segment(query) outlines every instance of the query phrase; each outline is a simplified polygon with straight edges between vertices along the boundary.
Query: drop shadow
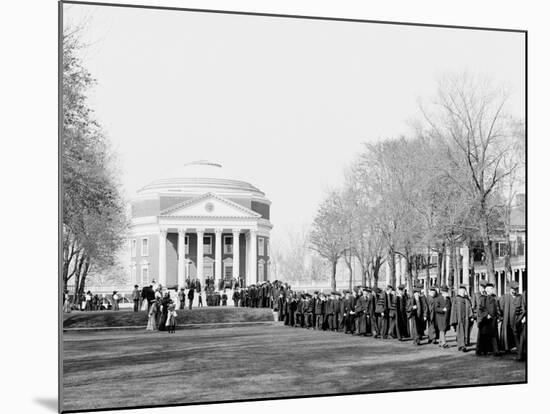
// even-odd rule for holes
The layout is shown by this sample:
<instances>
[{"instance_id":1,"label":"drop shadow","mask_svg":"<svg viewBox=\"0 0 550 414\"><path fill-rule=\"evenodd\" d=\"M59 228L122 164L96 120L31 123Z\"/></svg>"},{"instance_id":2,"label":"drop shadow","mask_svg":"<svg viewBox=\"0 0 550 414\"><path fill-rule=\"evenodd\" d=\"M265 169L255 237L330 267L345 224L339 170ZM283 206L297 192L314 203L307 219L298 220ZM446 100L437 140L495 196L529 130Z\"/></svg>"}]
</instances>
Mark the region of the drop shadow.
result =
<instances>
[{"instance_id":1,"label":"drop shadow","mask_svg":"<svg viewBox=\"0 0 550 414\"><path fill-rule=\"evenodd\" d=\"M57 413L59 408L58 405L58 399L56 398L35 398L34 401L38 404L48 409L53 412Z\"/></svg>"}]
</instances>

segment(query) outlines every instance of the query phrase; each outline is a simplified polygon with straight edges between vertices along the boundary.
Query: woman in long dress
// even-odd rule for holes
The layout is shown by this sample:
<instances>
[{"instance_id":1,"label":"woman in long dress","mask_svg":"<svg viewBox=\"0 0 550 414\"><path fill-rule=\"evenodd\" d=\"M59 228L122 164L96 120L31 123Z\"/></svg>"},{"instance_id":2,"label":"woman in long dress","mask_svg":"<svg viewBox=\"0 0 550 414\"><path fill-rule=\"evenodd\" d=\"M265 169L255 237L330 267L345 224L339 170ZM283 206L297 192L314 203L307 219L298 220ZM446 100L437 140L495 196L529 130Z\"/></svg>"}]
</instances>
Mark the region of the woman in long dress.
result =
<instances>
[{"instance_id":1,"label":"woman in long dress","mask_svg":"<svg viewBox=\"0 0 550 414\"><path fill-rule=\"evenodd\" d=\"M148 316L148 323L146 329L146 330L150 330L153 331L158 329L157 324L157 315L159 311L159 302L155 301L150 308Z\"/></svg>"}]
</instances>

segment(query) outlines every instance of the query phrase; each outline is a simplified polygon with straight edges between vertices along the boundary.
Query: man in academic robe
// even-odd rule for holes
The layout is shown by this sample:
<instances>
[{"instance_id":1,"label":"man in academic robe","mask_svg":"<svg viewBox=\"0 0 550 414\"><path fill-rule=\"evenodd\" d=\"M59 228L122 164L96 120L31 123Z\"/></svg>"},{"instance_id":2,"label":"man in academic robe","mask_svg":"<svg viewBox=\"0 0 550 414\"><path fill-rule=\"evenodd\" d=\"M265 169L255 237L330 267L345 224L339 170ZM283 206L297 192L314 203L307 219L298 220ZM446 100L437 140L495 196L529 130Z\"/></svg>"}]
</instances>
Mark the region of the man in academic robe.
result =
<instances>
[{"instance_id":1,"label":"man in academic robe","mask_svg":"<svg viewBox=\"0 0 550 414\"><path fill-rule=\"evenodd\" d=\"M303 327L304 325L304 319L303 315L304 307L304 300L305 296L301 293L297 299L297 301L295 315L295 327Z\"/></svg>"},{"instance_id":2,"label":"man in academic robe","mask_svg":"<svg viewBox=\"0 0 550 414\"><path fill-rule=\"evenodd\" d=\"M323 293L321 293L315 303L315 316L316 320L315 327L316 330L323 330L324 328L324 322L326 309L326 295Z\"/></svg>"},{"instance_id":3,"label":"man in academic robe","mask_svg":"<svg viewBox=\"0 0 550 414\"><path fill-rule=\"evenodd\" d=\"M477 311L481 298L485 293L485 289L487 282L486 280L482 279L480 279L478 285L478 291L473 295L472 300L472 308L474 321L477 321ZM473 327L474 323L470 324L470 331L469 336L471 335L471 331Z\"/></svg>"},{"instance_id":4,"label":"man in academic robe","mask_svg":"<svg viewBox=\"0 0 550 414\"><path fill-rule=\"evenodd\" d=\"M439 332L439 346L445 348L449 347L446 340L446 333L450 328L450 322L451 308L452 304L449 295L449 289L446 285L442 285L440 289L440 294L434 300L434 305L433 309L434 313L435 323Z\"/></svg>"},{"instance_id":5,"label":"man in academic robe","mask_svg":"<svg viewBox=\"0 0 550 414\"><path fill-rule=\"evenodd\" d=\"M405 293L405 287L402 283L401 285L399 285L395 295L394 296L396 303L395 307L396 309L396 315L397 319L396 324L396 333L397 339L401 341L405 338L409 337L408 328L408 324L406 311L407 303L407 297Z\"/></svg>"},{"instance_id":6,"label":"man in academic robe","mask_svg":"<svg viewBox=\"0 0 550 414\"><path fill-rule=\"evenodd\" d=\"M450 323L456 332L458 351L467 352L467 345L469 342L469 327L472 323L473 313L470 301L466 294L466 285L461 284L457 295L452 299L450 318Z\"/></svg>"},{"instance_id":7,"label":"man in academic robe","mask_svg":"<svg viewBox=\"0 0 550 414\"><path fill-rule=\"evenodd\" d=\"M341 296L340 292L335 292L334 297L334 303L333 308L334 312L333 319L333 330L337 332L339 331L340 321L341 298Z\"/></svg>"},{"instance_id":8,"label":"man in academic robe","mask_svg":"<svg viewBox=\"0 0 550 414\"><path fill-rule=\"evenodd\" d=\"M351 318L350 312L353 311L351 306L352 300L350 291L346 290L344 299L342 300L341 307L341 314L343 329L345 334L350 334L351 332L350 320Z\"/></svg>"},{"instance_id":9,"label":"man in academic robe","mask_svg":"<svg viewBox=\"0 0 550 414\"><path fill-rule=\"evenodd\" d=\"M389 326L388 331L388 336L391 340L397 338L397 298L392 288L388 293L388 322Z\"/></svg>"},{"instance_id":10,"label":"man in academic robe","mask_svg":"<svg viewBox=\"0 0 550 414\"><path fill-rule=\"evenodd\" d=\"M308 293L306 293L306 298L304 302L304 312L305 324L307 329L312 329L313 327L314 302L312 299L312 295Z\"/></svg>"},{"instance_id":11,"label":"man in academic robe","mask_svg":"<svg viewBox=\"0 0 550 414\"><path fill-rule=\"evenodd\" d=\"M520 332L519 337L519 343L517 349L517 361L526 361L527 355L527 292L525 291L522 295L521 307L517 310L518 312L516 315L516 330Z\"/></svg>"},{"instance_id":12,"label":"man in academic robe","mask_svg":"<svg viewBox=\"0 0 550 414\"><path fill-rule=\"evenodd\" d=\"M380 332L381 334L380 327L381 323L380 319L380 315L377 311L377 306L379 297L381 293L380 288L376 287L372 289L372 293L370 303L370 309L369 309L371 316L371 323L372 333L374 334L374 338L380 338Z\"/></svg>"},{"instance_id":13,"label":"man in academic robe","mask_svg":"<svg viewBox=\"0 0 550 414\"><path fill-rule=\"evenodd\" d=\"M480 297L480 301L478 305L477 319L478 325L478 336L476 346L476 355L486 355L491 351L495 357L501 355L498 348L498 318L500 314L498 301L494 292L494 283L487 283L484 294Z\"/></svg>"},{"instance_id":14,"label":"man in academic robe","mask_svg":"<svg viewBox=\"0 0 550 414\"><path fill-rule=\"evenodd\" d=\"M420 345L424 330L424 325L427 318L427 302L423 301L420 296L421 288L417 287L413 289L413 297L409 301L407 309L407 315L410 322L411 329L411 333L413 340L413 344Z\"/></svg>"},{"instance_id":15,"label":"man in academic robe","mask_svg":"<svg viewBox=\"0 0 550 414\"><path fill-rule=\"evenodd\" d=\"M355 312L355 334L365 336L367 332L366 316L368 309L368 305L367 292L366 288L360 291L361 293L356 300L354 312Z\"/></svg>"},{"instance_id":16,"label":"man in academic robe","mask_svg":"<svg viewBox=\"0 0 550 414\"><path fill-rule=\"evenodd\" d=\"M502 296L499 300L499 305L502 312L502 321L500 329L500 349L506 353L510 353L519 343L521 332L517 331L516 316L521 305L521 296L518 291L518 282L512 281L509 286L509 293Z\"/></svg>"},{"instance_id":17,"label":"man in academic robe","mask_svg":"<svg viewBox=\"0 0 550 414\"><path fill-rule=\"evenodd\" d=\"M312 315L312 328L315 329L317 320L316 319L316 306L317 302L319 299L319 291L314 291L314 292L310 299L311 305L313 310Z\"/></svg>"},{"instance_id":18,"label":"man in academic robe","mask_svg":"<svg viewBox=\"0 0 550 414\"><path fill-rule=\"evenodd\" d=\"M389 293L394 288L390 285L387 285L385 291L379 294L375 310L378 315L378 330L383 339L387 339L389 328Z\"/></svg>"},{"instance_id":19,"label":"man in academic robe","mask_svg":"<svg viewBox=\"0 0 550 414\"><path fill-rule=\"evenodd\" d=\"M435 308L437 299L439 295L435 286L430 286L427 298L428 309L427 313L428 319L427 318L428 328L428 343L438 344L439 336L440 336L439 329L437 324Z\"/></svg>"},{"instance_id":20,"label":"man in academic robe","mask_svg":"<svg viewBox=\"0 0 550 414\"><path fill-rule=\"evenodd\" d=\"M327 300L325 310L325 325L329 331L333 331L334 329L334 319L335 297L335 293L333 290Z\"/></svg>"}]
</instances>

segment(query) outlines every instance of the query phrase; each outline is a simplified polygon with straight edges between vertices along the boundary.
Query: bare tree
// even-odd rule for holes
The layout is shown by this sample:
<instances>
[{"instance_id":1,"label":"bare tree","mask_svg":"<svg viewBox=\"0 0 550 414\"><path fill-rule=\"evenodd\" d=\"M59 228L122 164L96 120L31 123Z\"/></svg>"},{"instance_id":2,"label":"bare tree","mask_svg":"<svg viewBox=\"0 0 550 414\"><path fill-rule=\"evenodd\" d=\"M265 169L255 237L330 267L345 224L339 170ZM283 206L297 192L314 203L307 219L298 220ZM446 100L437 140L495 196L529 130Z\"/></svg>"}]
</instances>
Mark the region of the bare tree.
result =
<instances>
[{"instance_id":1,"label":"bare tree","mask_svg":"<svg viewBox=\"0 0 550 414\"><path fill-rule=\"evenodd\" d=\"M331 286L332 290L336 290L336 272L338 262L344 253L347 247L345 236L345 225L341 208L340 197L337 191L331 191L327 197L321 204L313 223L309 237L310 243L310 248L316 252L330 263L332 268L331 277Z\"/></svg>"},{"instance_id":2,"label":"bare tree","mask_svg":"<svg viewBox=\"0 0 550 414\"><path fill-rule=\"evenodd\" d=\"M487 80L476 78L467 74L453 76L440 81L437 97L430 110L421 105L428 134L444 143L448 148L446 160L451 168L443 170L471 199L479 220L479 232L484 245L488 277L490 281L495 282L494 258L491 234L491 198L500 182L511 174L511 170L506 168L503 162L512 148L511 141L511 120L506 111L507 93L503 88L496 88ZM456 175L456 170L467 171L467 179L463 180L464 174Z\"/></svg>"}]
</instances>

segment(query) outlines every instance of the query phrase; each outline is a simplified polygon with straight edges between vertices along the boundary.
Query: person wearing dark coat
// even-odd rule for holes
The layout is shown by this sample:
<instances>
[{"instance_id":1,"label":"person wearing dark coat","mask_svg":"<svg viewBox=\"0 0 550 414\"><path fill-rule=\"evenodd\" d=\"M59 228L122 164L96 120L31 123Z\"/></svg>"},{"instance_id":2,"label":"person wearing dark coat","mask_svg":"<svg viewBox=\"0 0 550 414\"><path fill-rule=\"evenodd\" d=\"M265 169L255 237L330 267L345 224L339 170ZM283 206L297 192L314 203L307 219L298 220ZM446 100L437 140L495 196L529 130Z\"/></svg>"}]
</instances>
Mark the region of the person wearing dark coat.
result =
<instances>
[{"instance_id":1,"label":"person wearing dark coat","mask_svg":"<svg viewBox=\"0 0 550 414\"><path fill-rule=\"evenodd\" d=\"M395 301L396 317L396 321L395 334L397 338L401 341L405 338L409 337L408 328L407 316L406 312L407 302L407 297L405 293L405 285L399 285L396 293L394 296Z\"/></svg>"},{"instance_id":2,"label":"person wearing dark coat","mask_svg":"<svg viewBox=\"0 0 550 414\"><path fill-rule=\"evenodd\" d=\"M365 336L367 333L367 319L368 305L367 290L363 289L360 296L357 299L355 305L355 331L356 335L360 335Z\"/></svg>"},{"instance_id":3,"label":"person wearing dark coat","mask_svg":"<svg viewBox=\"0 0 550 414\"><path fill-rule=\"evenodd\" d=\"M314 307L314 303L312 299L312 295L306 293L306 298L304 302L303 307L305 321L305 325L307 329L309 329L313 328L313 319Z\"/></svg>"},{"instance_id":4,"label":"person wearing dark coat","mask_svg":"<svg viewBox=\"0 0 550 414\"><path fill-rule=\"evenodd\" d=\"M189 301L189 309L191 310L193 305L194 295L194 289L195 288L191 287L188 292L187 296Z\"/></svg>"},{"instance_id":5,"label":"person wearing dark coat","mask_svg":"<svg viewBox=\"0 0 550 414\"><path fill-rule=\"evenodd\" d=\"M419 345L423 335L424 331L424 325L427 318L427 302L420 297L421 288L414 288L413 297L409 300L407 308L407 316L410 322L411 329L411 333L414 345Z\"/></svg>"},{"instance_id":6,"label":"person wearing dark coat","mask_svg":"<svg viewBox=\"0 0 550 414\"><path fill-rule=\"evenodd\" d=\"M278 303L277 307L278 309L278 320L280 321L284 321L285 309L285 298L283 294L284 293L280 293L277 301Z\"/></svg>"},{"instance_id":7,"label":"person wearing dark coat","mask_svg":"<svg viewBox=\"0 0 550 414\"><path fill-rule=\"evenodd\" d=\"M516 320L516 330L520 331L519 338L519 343L517 349L517 361L526 361L527 355L527 293L526 291L520 296L522 297L521 306L517 309Z\"/></svg>"},{"instance_id":8,"label":"person wearing dark coat","mask_svg":"<svg viewBox=\"0 0 550 414\"><path fill-rule=\"evenodd\" d=\"M235 308L238 307L240 298L240 293L238 289L239 288L236 288L233 293L232 296L232 300Z\"/></svg>"},{"instance_id":9,"label":"person wearing dark coat","mask_svg":"<svg viewBox=\"0 0 550 414\"><path fill-rule=\"evenodd\" d=\"M469 342L469 325L471 325L473 321L473 313L471 303L469 299L466 295L466 286L460 284L458 294L452 301L450 317L450 323L456 331L458 351L467 352L467 346Z\"/></svg>"},{"instance_id":10,"label":"person wearing dark coat","mask_svg":"<svg viewBox=\"0 0 550 414\"><path fill-rule=\"evenodd\" d=\"M287 297L282 296L281 301L281 307L280 314L282 318L283 323L286 327L290 325L290 302L291 298L287 296Z\"/></svg>"},{"instance_id":11,"label":"person wearing dark coat","mask_svg":"<svg viewBox=\"0 0 550 414\"><path fill-rule=\"evenodd\" d=\"M437 325L436 314L435 309L436 301L439 295L435 286L431 286L427 297L428 311L428 317L427 321L428 325L428 343L438 344L440 333Z\"/></svg>"},{"instance_id":12,"label":"person wearing dark coat","mask_svg":"<svg viewBox=\"0 0 550 414\"><path fill-rule=\"evenodd\" d=\"M434 304L433 308L435 321L435 325L437 326L437 330L439 330L439 346L445 348L449 347L446 340L446 333L450 328L450 322L451 308L452 304L448 292L449 288L445 285L440 287L441 294L434 298Z\"/></svg>"},{"instance_id":13,"label":"person wearing dark coat","mask_svg":"<svg viewBox=\"0 0 550 414\"><path fill-rule=\"evenodd\" d=\"M335 292L332 292L326 303L325 312L325 324L327 328L330 332L334 330L334 319L335 303L336 305L335 298Z\"/></svg>"},{"instance_id":14,"label":"person wearing dark coat","mask_svg":"<svg viewBox=\"0 0 550 414\"><path fill-rule=\"evenodd\" d=\"M316 299L314 307L315 311L315 316L316 320L314 328L317 330L323 330L324 328L324 323L326 307L326 297L324 294L320 294L318 298Z\"/></svg>"},{"instance_id":15,"label":"person wearing dark coat","mask_svg":"<svg viewBox=\"0 0 550 414\"><path fill-rule=\"evenodd\" d=\"M499 300L499 305L502 312L502 321L500 329L500 349L506 353L510 353L519 343L519 337L521 333L517 331L516 316L521 305L521 296L518 292L518 282L512 281L509 287L509 293L502 296Z\"/></svg>"},{"instance_id":16,"label":"person wearing dark coat","mask_svg":"<svg viewBox=\"0 0 550 414\"><path fill-rule=\"evenodd\" d=\"M381 316L377 311L378 303L379 298L382 293L381 289L377 287L372 289L371 308L371 321L372 333L374 334L374 338L380 338L381 332L380 330L381 322L380 320Z\"/></svg>"},{"instance_id":17,"label":"person wearing dark coat","mask_svg":"<svg viewBox=\"0 0 550 414\"><path fill-rule=\"evenodd\" d=\"M304 302L305 298L303 294L301 294L297 300L295 315L295 327L304 327Z\"/></svg>"},{"instance_id":18,"label":"person wearing dark coat","mask_svg":"<svg viewBox=\"0 0 550 414\"><path fill-rule=\"evenodd\" d=\"M500 314L498 301L493 292L494 286L492 283L487 283L486 286L485 293L480 297L480 301L478 305L477 319L478 325L478 336L476 344L476 355L485 355L491 351L496 356L501 356L498 347L498 318Z\"/></svg>"},{"instance_id":19,"label":"person wearing dark coat","mask_svg":"<svg viewBox=\"0 0 550 414\"><path fill-rule=\"evenodd\" d=\"M389 330L389 321L390 293L393 288L391 285L388 285L385 291L379 294L377 300L375 311L378 316L378 329L379 335L375 336L376 339L381 335L383 339L387 339L387 337Z\"/></svg>"},{"instance_id":20,"label":"person wearing dark coat","mask_svg":"<svg viewBox=\"0 0 550 414\"><path fill-rule=\"evenodd\" d=\"M345 297L341 303L341 309L340 307L342 321L341 325L343 325L343 329L346 334L351 334L351 329L350 322L351 316L350 312L353 312L351 295L349 291L345 291Z\"/></svg>"},{"instance_id":21,"label":"person wearing dark coat","mask_svg":"<svg viewBox=\"0 0 550 414\"><path fill-rule=\"evenodd\" d=\"M294 327L295 325L295 319L297 304L296 295L290 291L287 292L287 296L291 298L289 307L290 319L290 326Z\"/></svg>"},{"instance_id":22,"label":"person wearing dark coat","mask_svg":"<svg viewBox=\"0 0 550 414\"><path fill-rule=\"evenodd\" d=\"M170 304L171 300L170 299L169 293L165 293L165 294L161 301L161 314L158 329L162 331L165 330L166 326L166 321L168 317L168 308Z\"/></svg>"},{"instance_id":23,"label":"person wearing dark coat","mask_svg":"<svg viewBox=\"0 0 550 414\"><path fill-rule=\"evenodd\" d=\"M477 314L478 306L480 302L481 298L481 296L485 294L486 280L482 279L480 279L478 285L478 291L473 295L472 302L472 308L474 321L477 321ZM473 327L474 323L470 324L470 332L469 336L471 335L471 331Z\"/></svg>"},{"instance_id":24,"label":"person wearing dark coat","mask_svg":"<svg viewBox=\"0 0 550 414\"><path fill-rule=\"evenodd\" d=\"M337 332L339 331L340 323L340 318L341 300L341 296L339 292L335 292L334 302L333 309L334 307L333 326L333 330Z\"/></svg>"}]
</instances>

